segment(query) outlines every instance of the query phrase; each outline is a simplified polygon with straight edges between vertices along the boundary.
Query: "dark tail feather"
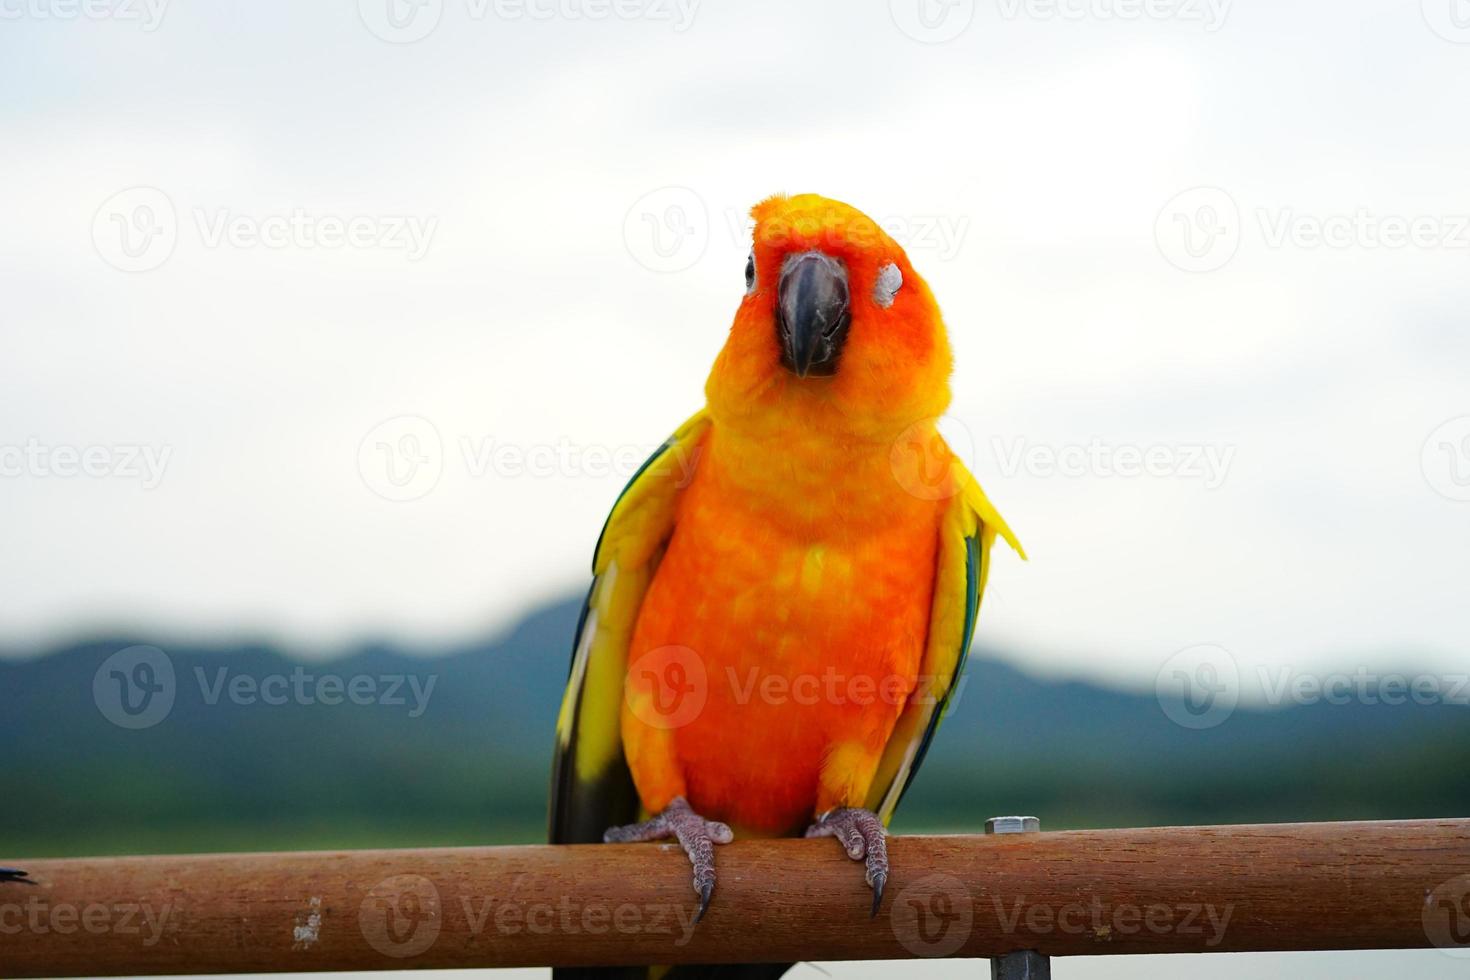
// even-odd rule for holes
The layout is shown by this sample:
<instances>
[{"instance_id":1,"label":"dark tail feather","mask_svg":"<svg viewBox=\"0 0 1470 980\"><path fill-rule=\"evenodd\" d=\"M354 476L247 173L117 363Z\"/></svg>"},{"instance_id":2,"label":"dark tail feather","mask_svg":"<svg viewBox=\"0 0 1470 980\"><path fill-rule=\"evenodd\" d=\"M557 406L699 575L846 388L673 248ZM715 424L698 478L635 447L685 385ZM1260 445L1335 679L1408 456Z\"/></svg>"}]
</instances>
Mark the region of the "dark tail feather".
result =
<instances>
[{"instance_id":1,"label":"dark tail feather","mask_svg":"<svg viewBox=\"0 0 1470 980\"><path fill-rule=\"evenodd\" d=\"M0 883L13 882L17 882L32 885L38 884L28 878L27 872L14 869L0 868Z\"/></svg>"},{"instance_id":2,"label":"dark tail feather","mask_svg":"<svg viewBox=\"0 0 1470 980\"><path fill-rule=\"evenodd\" d=\"M730 965L686 965L674 967L664 974L661 980L777 980L795 964L734 964ZM645 980L649 975L647 968L582 968L553 970L553 980Z\"/></svg>"},{"instance_id":3,"label":"dark tail feather","mask_svg":"<svg viewBox=\"0 0 1470 980\"><path fill-rule=\"evenodd\" d=\"M676 967L664 976L664 980L778 980L795 964L730 964L728 965L688 965Z\"/></svg>"}]
</instances>

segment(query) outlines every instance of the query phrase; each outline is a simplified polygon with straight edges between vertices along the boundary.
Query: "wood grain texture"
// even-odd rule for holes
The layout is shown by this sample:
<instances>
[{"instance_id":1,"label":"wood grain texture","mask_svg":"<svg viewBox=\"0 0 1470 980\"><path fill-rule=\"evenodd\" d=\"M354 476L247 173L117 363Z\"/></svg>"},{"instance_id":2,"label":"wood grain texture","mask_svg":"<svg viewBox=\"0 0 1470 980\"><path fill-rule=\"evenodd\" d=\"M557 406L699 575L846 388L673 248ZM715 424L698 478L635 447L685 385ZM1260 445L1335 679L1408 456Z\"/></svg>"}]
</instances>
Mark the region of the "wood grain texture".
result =
<instances>
[{"instance_id":1,"label":"wood grain texture","mask_svg":"<svg viewBox=\"0 0 1470 980\"><path fill-rule=\"evenodd\" d=\"M894 873L879 917L870 920L861 865L847 860L832 840L742 840L718 850L719 882L708 918L692 928L694 898L685 857L672 845L525 847L16 861L0 862L28 869L38 885L0 884L0 977L42 977L437 968L990 956L1030 948L1050 955L1407 948L1457 941L1455 914L1470 909L1470 819L1428 821L1085 831L1002 836L898 837L890 842Z\"/></svg>"}]
</instances>

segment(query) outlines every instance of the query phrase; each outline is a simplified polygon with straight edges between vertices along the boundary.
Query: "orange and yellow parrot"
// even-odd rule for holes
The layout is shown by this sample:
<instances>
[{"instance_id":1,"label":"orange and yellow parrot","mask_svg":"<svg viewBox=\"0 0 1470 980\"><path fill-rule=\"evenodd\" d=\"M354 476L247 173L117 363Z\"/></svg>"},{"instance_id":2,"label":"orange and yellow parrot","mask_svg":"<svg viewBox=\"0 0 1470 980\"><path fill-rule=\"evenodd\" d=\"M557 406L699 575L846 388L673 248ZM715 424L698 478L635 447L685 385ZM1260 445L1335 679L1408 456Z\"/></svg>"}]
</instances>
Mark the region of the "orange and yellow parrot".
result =
<instances>
[{"instance_id":1,"label":"orange and yellow parrot","mask_svg":"<svg viewBox=\"0 0 1470 980\"><path fill-rule=\"evenodd\" d=\"M550 840L561 843L678 839L691 862L702 916L716 886L714 847L738 836L836 836L851 859L864 861L876 915L890 873L884 829L923 758L966 659L996 536L1021 553L1013 533L933 427L950 402L951 350L935 299L898 244L872 220L848 205L815 195L776 196L757 205L745 293L706 385L707 407L683 424L632 479L610 514L593 558L594 579L581 620L559 721L553 774Z\"/></svg>"}]
</instances>

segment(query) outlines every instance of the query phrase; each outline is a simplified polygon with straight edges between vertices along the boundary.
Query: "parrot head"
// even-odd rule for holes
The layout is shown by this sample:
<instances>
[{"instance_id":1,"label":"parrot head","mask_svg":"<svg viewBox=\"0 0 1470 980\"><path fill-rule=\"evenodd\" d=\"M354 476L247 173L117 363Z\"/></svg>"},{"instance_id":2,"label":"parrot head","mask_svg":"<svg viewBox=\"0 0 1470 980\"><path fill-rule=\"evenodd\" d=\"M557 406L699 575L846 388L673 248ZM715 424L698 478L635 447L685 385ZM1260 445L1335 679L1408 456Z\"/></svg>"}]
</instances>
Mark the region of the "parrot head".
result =
<instances>
[{"instance_id":1,"label":"parrot head","mask_svg":"<svg viewBox=\"0 0 1470 980\"><path fill-rule=\"evenodd\" d=\"M918 418L940 416L948 405L952 358L941 316L929 288L913 269L903 249L876 222L849 205L817 195L775 196L755 206L753 246L745 267L745 291L728 338L706 386L714 416L731 422L790 421L793 414L827 429L882 439Z\"/></svg>"}]
</instances>

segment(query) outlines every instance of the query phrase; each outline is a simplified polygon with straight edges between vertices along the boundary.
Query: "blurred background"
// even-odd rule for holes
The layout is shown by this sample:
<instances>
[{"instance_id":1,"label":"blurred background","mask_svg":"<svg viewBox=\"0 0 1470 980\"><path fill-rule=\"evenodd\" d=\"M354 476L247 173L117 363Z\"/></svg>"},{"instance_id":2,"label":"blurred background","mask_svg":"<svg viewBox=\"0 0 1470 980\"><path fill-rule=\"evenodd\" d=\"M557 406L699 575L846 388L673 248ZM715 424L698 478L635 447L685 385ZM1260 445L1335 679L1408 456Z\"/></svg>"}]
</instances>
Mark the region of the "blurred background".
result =
<instances>
[{"instance_id":1,"label":"blurred background","mask_svg":"<svg viewBox=\"0 0 1470 980\"><path fill-rule=\"evenodd\" d=\"M1461 103L1470 77L1470 7L1461 0L846 0L354 0L205 4L192 0L0 0L0 526L0 713L1 857L539 841L553 724L592 546L608 507L646 454L702 402L702 383L742 293L750 206L770 193L816 191L865 209L904 245L943 306L956 352L955 404L942 426L1027 546L1030 563L998 551L966 683L895 828L973 832L995 813L1035 812L1049 828L1422 817L1470 813L1470 386L1470 201ZM1430 953L1202 958L1197 976L1449 976L1464 964ZM1158 961L1069 963L1067 976L1165 976ZM881 967L829 964L834 976L883 975ZM933 976L966 976L974 965L934 964Z\"/></svg>"}]
</instances>

